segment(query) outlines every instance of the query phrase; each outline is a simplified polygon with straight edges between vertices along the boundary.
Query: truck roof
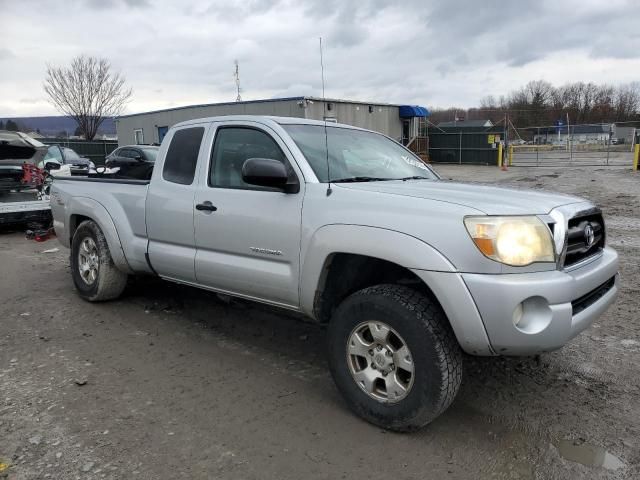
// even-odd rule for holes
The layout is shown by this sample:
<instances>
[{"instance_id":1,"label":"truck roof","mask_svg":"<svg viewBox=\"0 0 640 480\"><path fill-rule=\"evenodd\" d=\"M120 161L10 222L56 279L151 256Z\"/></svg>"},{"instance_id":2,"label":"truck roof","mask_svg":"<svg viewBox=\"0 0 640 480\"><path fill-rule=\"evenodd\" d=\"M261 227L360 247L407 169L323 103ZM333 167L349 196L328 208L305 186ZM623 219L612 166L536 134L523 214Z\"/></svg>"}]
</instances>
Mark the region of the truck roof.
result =
<instances>
[{"instance_id":1,"label":"truck roof","mask_svg":"<svg viewBox=\"0 0 640 480\"><path fill-rule=\"evenodd\" d=\"M224 116L218 116L187 120L176 124L172 127L179 127L194 124L221 121L248 121L261 123L273 126L273 124L286 125L313 125L324 126L326 122L327 126L363 130L365 130L360 128L349 125L333 122L327 122L320 120L315 120L296 117L266 116L267 115L228 115Z\"/></svg>"}]
</instances>

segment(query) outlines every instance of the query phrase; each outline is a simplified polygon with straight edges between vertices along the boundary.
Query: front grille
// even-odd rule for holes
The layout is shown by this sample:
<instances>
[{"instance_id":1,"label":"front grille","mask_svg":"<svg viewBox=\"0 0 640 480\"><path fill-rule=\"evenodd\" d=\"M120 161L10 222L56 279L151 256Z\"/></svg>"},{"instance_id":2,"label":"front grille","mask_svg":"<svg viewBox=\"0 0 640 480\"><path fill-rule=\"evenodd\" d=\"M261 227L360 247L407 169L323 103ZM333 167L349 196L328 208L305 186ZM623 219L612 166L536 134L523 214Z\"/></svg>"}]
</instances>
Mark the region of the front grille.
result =
<instances>
[{"instance_id":1,"label":"front grille","mask_svg":"<svg viewBox=\"0 0 640 480\"><path fill-rule=\"evenodd\" d=\"M573 301L572 302L572 314L576 315L590 306L605 295L615 284L615 277L616 276L612 277L604 283L594 289L583 296Z\"/></svg>"},{"instance_id":2,"label":"front grille","mask_svg":"<svg viewBox=\"0 0 640 480\"><path fill-rule=\"evenodd\" d=\"M598 253L604 248L605 242L605 227L601 212L589 213L591 214L576 216L568 220L567 241L567 245L564 266L566 267L577 263L586 258ZM593 240L591 244L588 243L590 230L593 235Z\"/></svg>"}]
</instances>

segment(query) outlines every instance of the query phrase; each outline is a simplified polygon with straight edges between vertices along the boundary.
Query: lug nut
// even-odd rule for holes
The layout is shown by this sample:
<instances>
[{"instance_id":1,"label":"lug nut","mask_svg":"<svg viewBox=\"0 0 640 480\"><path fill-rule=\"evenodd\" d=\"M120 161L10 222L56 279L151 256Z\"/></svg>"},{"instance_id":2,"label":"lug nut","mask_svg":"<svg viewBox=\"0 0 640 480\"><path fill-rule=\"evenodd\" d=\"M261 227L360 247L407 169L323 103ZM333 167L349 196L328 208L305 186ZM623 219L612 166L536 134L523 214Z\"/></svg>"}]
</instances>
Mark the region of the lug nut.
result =
<instances>
[{"instance_id":1,"label":"lug nut","mask_svg":"<svg viewBox=\"0 0 640 480\"><path fill-rule=\"evenodd\" d=\"M371 368L375 370L376 368L376 366L373 362L371 365Z\"/></svg>"},{"instance_id":2,"label":"lug nut","mask_svg":"<svg viewBox=\"0 0 640 480\"><path fill-rule=\"evenodd\" d=\"M373 351L371 348L368 352L370 356L371 355L372 356L373 355Z\"/></svg>"}]
</instances>

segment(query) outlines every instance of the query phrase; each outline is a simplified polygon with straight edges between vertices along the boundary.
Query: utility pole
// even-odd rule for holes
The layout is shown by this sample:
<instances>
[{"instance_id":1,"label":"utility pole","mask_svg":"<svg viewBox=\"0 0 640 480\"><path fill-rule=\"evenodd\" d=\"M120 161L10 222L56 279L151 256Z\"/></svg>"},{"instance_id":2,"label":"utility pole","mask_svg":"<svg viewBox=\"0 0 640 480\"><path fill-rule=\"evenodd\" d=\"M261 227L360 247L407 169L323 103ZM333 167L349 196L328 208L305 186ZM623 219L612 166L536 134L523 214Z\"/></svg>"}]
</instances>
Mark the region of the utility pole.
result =
<instances>
[{"instance_id":1,"label":"utility pole","mask_svg":"<svg viewBox=\"0 0 640 480\"><path fill-rule=\"evenodd\" d=\"M235 60L234 63L235 64L234 77L235 80L237 93L236 102L241 102L242 100L240 92L241 92L240 82L239 71L239 65L238 60Z\"/></svg>"},{"instance_id":2,"label":"utility pole","mask_svg":"<svg viewBox=\"0 0 640 480\"><path fill-rule=\"evenodd\" d=\"M567 121L567 148L569 152L569 159L570 165L572 162L572 154L573 154L571 142L571 138L570 121L569 113L568 111L566 115Z\"/></svg>"}]
</instances>

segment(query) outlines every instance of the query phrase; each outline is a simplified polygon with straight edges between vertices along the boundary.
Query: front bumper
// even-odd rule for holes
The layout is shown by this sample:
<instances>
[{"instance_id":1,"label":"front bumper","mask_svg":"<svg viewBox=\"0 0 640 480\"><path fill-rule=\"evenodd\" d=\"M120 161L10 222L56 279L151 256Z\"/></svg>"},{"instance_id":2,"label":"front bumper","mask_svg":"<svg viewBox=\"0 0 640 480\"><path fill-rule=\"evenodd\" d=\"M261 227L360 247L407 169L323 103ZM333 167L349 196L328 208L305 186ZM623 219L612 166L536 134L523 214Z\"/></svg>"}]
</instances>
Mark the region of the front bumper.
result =
<instances>
[{"instance_id":1,"label":"front bumper","mask_svg":"<svg viewBox=\"0 0 640 480\"><path fill-rule=\"evenodd\" d=\"M613 249L606 247L596 258L578 268L535 273L491 275L479 274L461 274L482 319L492 350L500 355L528 355L558 349L595 321L615 300L618 290L618 255ZM452 323L465 320L450 318Z\"/></svg>"},{"instance_id":2,"label":"front bumper","mask_svg":"<svg viewBox=\"0 0 640 480\"><path fill-rule=\"evenodd\" d=\"M88 175L89 171L89 167L71 165L70 170L71 175Z\"/></svg>"}]
</instances>

